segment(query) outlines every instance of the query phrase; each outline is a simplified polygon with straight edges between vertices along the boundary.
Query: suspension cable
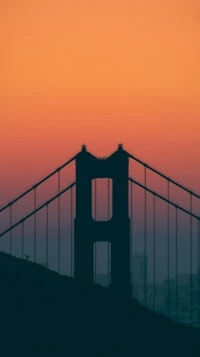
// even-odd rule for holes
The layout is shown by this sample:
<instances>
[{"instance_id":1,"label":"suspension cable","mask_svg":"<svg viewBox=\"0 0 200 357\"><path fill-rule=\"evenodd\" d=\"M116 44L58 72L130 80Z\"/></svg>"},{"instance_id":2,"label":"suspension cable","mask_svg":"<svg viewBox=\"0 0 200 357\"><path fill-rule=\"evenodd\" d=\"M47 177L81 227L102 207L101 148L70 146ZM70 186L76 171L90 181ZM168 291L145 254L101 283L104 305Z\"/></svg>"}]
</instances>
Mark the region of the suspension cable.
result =
<instances>
[{"instance_id":1,"label":"suspension cable","mask_svg":"<svg viewBox=\"0 0 200 357\"><path fill-rule=\"evenodd\" d=\"M12 256L12 230L10 230L10 253ZM12 227L12 205L10 205L10 227Z\"/></svg>"},{"instance_id":2,"label":"suspension cable","mask_svg":"<svg viewBox=\"0 0 200 357\"><path fill-rule=\"evenodd\" d=\"M48 269L49 265L49 258L48 260L49 256L48 252L49 250L49 206L47 203L46 210L46 265Z\"/></svg>"},{"instance_id":3,"label":"suspension cable","mask_svg":"<svg viewBox=\"0 0 200 357\"><path fill-rule=\"evenodd\" d=\"M156 226L156 220L155 215L156 213L155 208L156 210L155 200L156 198L154 194L153 196L153 309L155 312L155 302L156 288L155 281L156 277L155 275L156 269L155 271L156 265L155 257L156 249L155 251L156 246L155 241L155 236L156 230L155 232Z\"/></svg>"},{"instance_id":4,"label":"suspension cable","mask_svg":"<svg viewBox=\"0 0 200 357\"><path fill-rule=\"evenodd\" d=\"M168 316L170 316L170 215L169 217L170 210L169 201L167 204L167 280L168 298L168 306L167 304L168 312ZM170 183L168 179L167 184L167 196L168 202L170 199Z\"/></svg>"},{"instance_id":5,"label":"suspension cable","mask_svg":"<svg viewBox=\"0 0 200 357\"><path fill-rule=\"evenodd\" d=\"M36 264L36 223L37 225L36 218L36 212L34 215L34 261ZM35 186L33 193L34 191L34 211L36 211L36 188Z\"/></svg>"},{"instance_id":6,"label":"suspension cable","mask_svg":"<svg viewBox=\"0 0 200 357\"><path fill-rule=\"evenodd\" d=\"M110 244L108 241L108 287L110 283ZM108 222L110 219L110 182L108 178Z\"/></svg>"},{"instance_id":7,"label":"suspension cable","mask_svg":"<svg viewBox=\"0 0 200 357\"><path fill-rule=\"evenodd\" d=\"M96 241L94 245L95 257L95 268L94 271L95 269L94 273L95 277L94 281L95 279L95 285L97 281L97 250ZM95 178L94 182L95 188L95 222L97 219L97 183Z\"/></svg>"},{"instance_id":8,"label":"suspension cable","mask_svg":"<svg viewBox=\"0 0 200 357\"><path fill-rule=\"evenodd\" d=\"M58 272L60 275L60 195L58 198ZM60 192L60 171L58 171L58 195Z\"/></svg>"},{"instance_id":9,"label":"suspension cable","mask_svg":"<svg viewBox=\"0 0 200 357\"><path fill-rule=\"evenodd\" d=\"M17 197L13 200L4 206L5 207L0 208L0 213L6 209L11 205L12 205L26 195L32 191L37 187L39 186L50 178L54 175L59 171L61 170L66 166L76 159L76 158L78 154L76 155L66 162L61 166L55 170L43 179L42 180L38 182L34 185L19 196Z\"/></svg>"},{"instance_id":10,"label":"suspension cable","mask_svg":"<svg viewBox=\"0 0 200 357\"><path fill-rule=\"evenodd\" d=\"M177 208L181 211L184 212L190 216L193 216L191 217L198 219L196 220L200 220L200 216L198 216L183 208L177 204L173 203L175 202L170 201L166 198L152 190L147 187L145 188L146 187L137 181L129 177L128 180L134 183L138 186L144 189L159 198L165 202L169 202L169 204Z\"/></svg>"},{"instance_id":11,"label":"suspension cable","mask_svg":"<svg viewBox=\"0 0 200 357\"><path fill-rule=\"evenodd\" d=\"M146 225L146 218L147 214L146 204L147 198L146 200L146 195L147 193L145 188L144 193L144 251L145 261L144 268L145 266L144 279L144 297L145 307L147 304L147 264L146 260L147 256L147 242ZM146 189L146 183L147 179L146 174L147 174L146 167L145 165L144 170L144 185Z\"/></svg>"},{"instance_id":12,"label":"suspension cable","mask_svg":"<svg viewBox=\"0 0 200 357\"><path fill-rule=\"evenodd\" d=\"M73 277L73 186L70 191L71 195L71 209L70 207L71 215L71 277Z\"/></svg>"},{"instance_id":13,"label":"suspension cable","mask_svg":"<svg viewBox=\"0 0 200 357\"><path fill-rule=\"evenodd\" d=\"M198 257L197 262L198 260L198 305L200 310L200 221L198 221L198 246L197 251ZM200 328L200 311L199 313L198 320L199 326Z\"/></svg>"},{"instance_id":14,"label":"suspension cable","mask_svg":"<svg viewBox=\"0 0 200 357\"><path fill-rule=\"evenodd\" d=\"M147 167L147 168L161 177L165 179L170 181L171 183L185 191L189 193L195 197L199 199L200 199L200 195L198 194L197 194L191 190L174 180L170 178L164 174L155 169L149 165L145 163L141 160L139 159L127 152L127 155L134 160L143 166Z\"/></svg>"},{"instance_id":15,"label":"suspension cable","mask_svg":"<svg viewBox=\"0 0 200 357\"><path fill-rule=\"evenodd\" d=\"M193 268L193 241L192 220L192 216L190 216L190 318L191 324L192 326L193 318L192 314L193 302ZM192 214L192 194L190 194L190 211Z\"/></svg>"},{"instance_id":16,"label":"suspension cable","mask_svg":"<svg viewBox=\"0 0 200 357\"><path fill-rule=\"evenodd\" d=\"M130 225L130 283L132 288L133 279L132 278L132 260L133 250L132 252L133 248L133 243L132 239L133 241L132 226L132 217L133 213L132 210L133 212L132 205L132 187L133 185L131 181L130 184L130 189L131 187L130 192L131 198L130 215L130 219L131 217L130 222L131 220Z\"/></svg>"},{"instance_id":17,"label":"suspension cable","mask_svg":"<svg viewBox=\"0 0 200 357\"><path fill-rule=\"evenodd\" d=\"M178 210L176 207L176 219L175 217L176 221L176 246L175 250L176 258L176 320L178 323Z\"/></svg>"},{"instance_id":18,"label":"suspension cable","mask_svg":"<svg viewBox=\"0 0 200 357\"><path fill-rule=\"evenodd\" d=\"M61 193L54 196L54 197L47 201L36 209L36 210L27 215L28 216L22 217L24 218L20 220L7 229L1 233L0 234L0 238L6 234L6 233L10 232L11 229L13 229L22 223L22 221L24 221L33 216L34 215L49 204L58 198L58 196L64 194L66 192L76 184L76 182L74 182L66 188L60 192Z\"/></svg>"},{"instance_id":19,"label":"suspension cable","mask_svg":"<svg viewBox=\"0 0 200 357\"><path fill-rule=\"evenodd\" d=\"M22 230L22 245L21 258L24 259L24 221L22 221L22 226L21 224Z\"/></svg>"}]
</instances>

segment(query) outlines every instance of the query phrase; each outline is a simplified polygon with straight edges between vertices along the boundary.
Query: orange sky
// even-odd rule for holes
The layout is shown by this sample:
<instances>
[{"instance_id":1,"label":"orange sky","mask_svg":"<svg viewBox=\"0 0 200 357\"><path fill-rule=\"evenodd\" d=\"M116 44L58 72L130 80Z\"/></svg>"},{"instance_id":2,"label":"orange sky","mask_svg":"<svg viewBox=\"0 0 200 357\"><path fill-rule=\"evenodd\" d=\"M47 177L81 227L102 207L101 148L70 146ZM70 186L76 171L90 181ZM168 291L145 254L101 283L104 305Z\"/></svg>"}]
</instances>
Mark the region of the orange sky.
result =
<instances>
[{"instance_id":1,"label":"orange sky","mask_svg":"<svg viewBox=\"0 0 200 357\"><path fill-rule=\"evenodd\" d=\"M126 149L176 179L200 192L200 12L200 0L109 0L96 1L90 0L30 0L26 1L7 0L0 2L0 123L1 140L0 161L1 168L0 183L1 191L0 206L31 185L76 153L84 141L93 153L99 155L107 155L117 147L118 142L123 142Z\"/></svg>"}]
</instances>

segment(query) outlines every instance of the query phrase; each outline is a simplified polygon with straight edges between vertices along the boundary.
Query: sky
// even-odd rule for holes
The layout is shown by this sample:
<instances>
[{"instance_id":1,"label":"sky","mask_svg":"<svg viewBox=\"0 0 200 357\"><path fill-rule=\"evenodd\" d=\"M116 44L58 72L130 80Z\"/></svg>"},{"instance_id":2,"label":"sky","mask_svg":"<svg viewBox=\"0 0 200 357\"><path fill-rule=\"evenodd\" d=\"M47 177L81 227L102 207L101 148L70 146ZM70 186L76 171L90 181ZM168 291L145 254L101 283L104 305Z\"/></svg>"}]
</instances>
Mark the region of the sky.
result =
<instances>
[{"instance_id":1,"label":"sky","mask_svg":"<svg viewBox=\"0 0 200 357\"><path fill-rule=\"evenodd\" d=\"M0 124L1 140L0 163L1 167L0 184L2 191L0 201L2 205L36 182L79 151L83 141L94 155L106 156L116 149L119 142L123 143L125 149L155 167L199 192L199 157L200 143L199 139L200 119L200 4L198 0L134 0L101 1L83 0L66 1L62 0L32 0L26 1L0 0Z\"/></svg>"}]
</instances>

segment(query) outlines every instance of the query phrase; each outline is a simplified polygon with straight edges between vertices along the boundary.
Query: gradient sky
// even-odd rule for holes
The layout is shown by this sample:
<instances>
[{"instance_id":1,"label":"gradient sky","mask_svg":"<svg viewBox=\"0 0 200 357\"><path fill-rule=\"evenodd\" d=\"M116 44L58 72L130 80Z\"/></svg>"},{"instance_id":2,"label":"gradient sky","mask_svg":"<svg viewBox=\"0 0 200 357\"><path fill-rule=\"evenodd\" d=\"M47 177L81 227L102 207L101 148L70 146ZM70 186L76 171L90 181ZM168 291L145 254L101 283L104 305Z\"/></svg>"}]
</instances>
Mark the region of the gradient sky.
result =
<instances>
[{"instance_id":1,"label":"gradient sky","mask_svg":"<svg viewBox=\"0 0 200 357\"><path fill-rule=\"evenodd\" d=\"M84 141L90 151L100 156L109 155L117 146L118 142L122 142L127 150L199 192L200 188L200 64L200 0L120 0L114 1L68 0L0 0L0 123L1 140L0 161L1 168L0 183L1 191L0 206L47 174L77 152Z\"/></svg>"}]
</instances>

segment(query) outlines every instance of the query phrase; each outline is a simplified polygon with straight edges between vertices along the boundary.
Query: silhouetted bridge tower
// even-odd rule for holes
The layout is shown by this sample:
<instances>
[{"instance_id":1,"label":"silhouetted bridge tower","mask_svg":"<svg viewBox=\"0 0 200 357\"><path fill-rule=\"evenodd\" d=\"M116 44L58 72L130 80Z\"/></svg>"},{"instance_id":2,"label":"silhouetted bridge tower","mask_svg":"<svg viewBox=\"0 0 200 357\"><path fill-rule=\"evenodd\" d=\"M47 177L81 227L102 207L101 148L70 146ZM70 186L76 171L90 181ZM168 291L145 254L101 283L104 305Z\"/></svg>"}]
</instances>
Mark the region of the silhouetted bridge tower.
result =
<instances>
[{"instance_id":1,"label":"silhouetted bridge tower","mask_svg":"<svg viewBox=\"0 0 200 357\"><path fill-rule=\"evenodd\" d=\"M93 253L98 242L108 242L108 251L111 245L111 257L104 258L108 267L111 265L111 282L109 268L107 273L109 286L116 293L127 297L133 294L142 304L155 311L163 313L175 320L194 325L200 324L200 195L167 176L126 151L119 145L117 150L107 158L98 158L93 155L83 146L81 151L58 168L0 209L0 250L5 252L43 265L62 274L69 275L79 281L89 284L93 283L94 276L98 275L96 260ZM99 221L93 214L93 208L92 204L97 202L96 182L101 178L112 182L112 216L108 215L108 220ZM75 179L66 187L66 180L74 170L70 170L75 163ZM134 257L140 257L139 277L134 275L137 269L137 264L133 265ZM134 177L142 167L142 180ZM161 292L158 280L159 273L163 280ZM62 186L61 177L70 168ZM50 189L54 186L56 181L56 193L50 193ZM46 192L43 186L47 184L54 179ZM165 186L161 193L160 178ZM24 203L23 199L29 199L28 203ZM138 166L131 171L133 164ZM95 192L93 192L93 183L95 183ZM137 297L133 290L137 288ZM178 188L180 194L175 193ZM184 204L182 199L184 195Z\"/></svg>"},{"instance_id":2,"label":"silhouetted bridge tower","mask_svg":"<svg viewBox=\"0 0 200 357\"><path fill-rule=\"evenodd\" d=\"M76 160L76 207L75 230L75 277L77 280L84 281L89 284L93 283L93 243L102 241L111 243L111 287L117 292L121 294L131 296L132 292L130 282L130 221L128 209L128 178L129 158L126 152L123 150L122 145L119 145L118 150L107 158L102 159L97 158L88 152L84 145ZM112 196L113 214L111 219L107 221L97 221L92 218L92 180L99 178L109 178L113 180L113 192Z\"/></svg>"}]
</instances>

